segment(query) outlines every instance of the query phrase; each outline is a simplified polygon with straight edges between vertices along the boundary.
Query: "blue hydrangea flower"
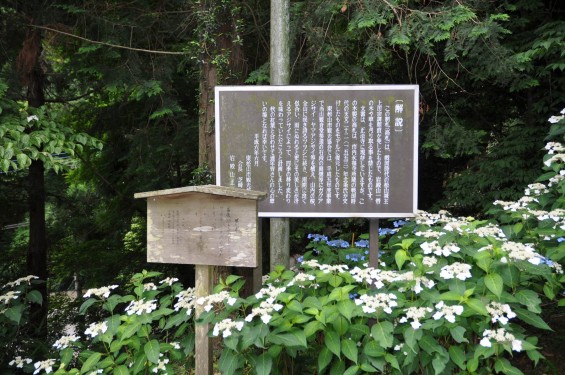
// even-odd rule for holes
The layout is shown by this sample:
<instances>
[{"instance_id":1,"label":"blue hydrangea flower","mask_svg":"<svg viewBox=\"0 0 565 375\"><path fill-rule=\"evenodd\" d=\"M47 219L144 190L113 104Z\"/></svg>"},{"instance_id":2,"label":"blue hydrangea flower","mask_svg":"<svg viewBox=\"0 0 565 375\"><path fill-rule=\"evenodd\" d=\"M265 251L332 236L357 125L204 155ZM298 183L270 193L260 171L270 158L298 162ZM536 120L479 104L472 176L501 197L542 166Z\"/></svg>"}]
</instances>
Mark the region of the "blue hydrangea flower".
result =
<instances>
[{"instance_id":1,"label":"blue hydrangea flower","mask_svg":"<svg viewBox=\"0 0 565 375\"><path fill-rule=\"evenodd\" d=\"M302 263L303 261L303 256L299 256L296 260L298 263Z\"/></svg>"},{"instance_id":2,"label":"blue hydrangea flower","mask_svg":"<svg viewBox=\"0 0 565 375\"><path fill-rule=\"evenodd\" d=\"M348 248L349 247L349 243L346 241L339 239L335 240L327 241L327 245L334 247Z\"/></svg>"},{"instance_id":3,"label":"blue hydrangea flower","mask_svg":"<svg viewBox=\"0 0 565 375\"><path fill-rule=\"evenodd\" d=\"M404 220L398 220L393 222L393 226L396 228L398 228L406 224L408 222Z\"/></svg>"},{"instance_id":4,"label":"blue hydrangea flower","mask_svg":"<svg viewBox=\"0 0 565 375\"><path fill-rule=\"evenodd\" d=\"M396 233L398 230L399 229L389 228L379 228L379 235L382 236Z\"/></svg>"},{"instance_id":5,"label":"blue hydrangea flower","mask_svg":"<svg viewBox=\"0 0 565 375\"><path fill-rule=\"evenodd\" d=\"M355 242L355 246L361 248L368 248L369 246L369 241L364 239L360 240Z\"/></svg>"},{"instance_id":6,"label":"blue hydrangea flower","mask_svg":"<svg viewBox=\"0 0 565 375\"><path fill-rule=\"evenodd\" d=\"M565 241L565 237L559 237L558 239L557 237L557 242L559 242L560 243Z\"/></svg>"},{"instance_id":7,"label":"blue hydrangea flower","mask_svg":"<svg viewBox=\"0 0 565 375\"><path fill-rule=\"evenodd\" d=\"M319 234L308 234L307 238L310 239L311 239L315 242L323 241L327 241L328 240L327 236Z\"/></svg>"}]
</instances>

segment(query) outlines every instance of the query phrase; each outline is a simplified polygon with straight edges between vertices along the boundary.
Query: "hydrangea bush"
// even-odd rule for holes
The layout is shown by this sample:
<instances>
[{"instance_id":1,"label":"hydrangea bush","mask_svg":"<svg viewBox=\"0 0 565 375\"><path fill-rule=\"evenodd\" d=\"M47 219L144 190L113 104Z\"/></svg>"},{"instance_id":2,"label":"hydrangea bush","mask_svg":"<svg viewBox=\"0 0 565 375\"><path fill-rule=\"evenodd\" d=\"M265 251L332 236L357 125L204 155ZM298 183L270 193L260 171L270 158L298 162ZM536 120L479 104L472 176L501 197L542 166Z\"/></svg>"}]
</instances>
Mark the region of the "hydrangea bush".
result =
<instances>
[{"instance_id":1,"label":"hydrangea bush","mask_svg":"<svg viewBox=\"0 0 565 375\"><path fill-rule=\"evenodd\" d=\"M510 359L518 353L524 353L536 365L542 358L534 332L551 329L542 318L542 306L565 305L562 295L564 278L562 264L565 253L565 149L560 143L549 143L544 161L545 173L525 190L523 197L516 202L495 202L487 220L452 216L443 210L438 213L419 212L417 216L380 233L383 243L379 268L367 267L368 243L366 236L347 241L311 234L307 252L294 270L279 267L267 276L263 289L246 299L239 296L242 280L231 275L209 296L196 298L192 289L184 289L174 278L157 281L158 273L144 272L134 277L131 294L121 295L128 287L111 286L87 291L81 312L95 310L100 319L90 323L83 332L62 337L53 344L53 357L37 361L29 359L25 352L17 353L10 364L32 373L83 374L111 373L120 374L158 373L178 374L191 367L194 344L193 324L210 323L210 336L221 340L216 365L223 374L247 373L268 374L301 373L357 374L366 373L404 374L522 374ZM12 308L20 295L4 290L0 302L6 305L0 318L14 320L17 314ZM196 307L203 312L195 317Z\"/></svg>"}]
</instances>

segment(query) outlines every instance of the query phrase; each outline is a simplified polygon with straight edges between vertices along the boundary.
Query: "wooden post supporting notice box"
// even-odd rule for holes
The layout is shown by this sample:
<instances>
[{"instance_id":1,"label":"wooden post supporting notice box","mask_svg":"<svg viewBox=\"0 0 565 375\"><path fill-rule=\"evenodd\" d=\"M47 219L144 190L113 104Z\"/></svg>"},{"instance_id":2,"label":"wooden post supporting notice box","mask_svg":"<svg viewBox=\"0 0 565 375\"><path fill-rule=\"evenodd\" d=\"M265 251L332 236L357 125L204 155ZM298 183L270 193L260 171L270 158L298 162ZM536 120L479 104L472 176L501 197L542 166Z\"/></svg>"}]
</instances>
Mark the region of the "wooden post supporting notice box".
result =
<instances>
[{"instance_id":1,"label":"wooden post supporting notice box","mask_svg":"<svg viewBox=\"0 0 565 375\"><path fill-rule=\"evenodd\" d=\"M259 268L257 274L261 275L261 256L257 205L259 200L265 197L266 193L235 188L212 185L203 185L140 193L135 193L135 198L147 198L147 262L181 264L194 264L196 268L196 278L195 283L197 296L205 296L211 294L212 282L212 266L230 266ZM196 340L195 349L196 375L205 375L212 374L212 350L208 337L209 326L197 324L195 328Z\"/></svg>"}]
</instances>

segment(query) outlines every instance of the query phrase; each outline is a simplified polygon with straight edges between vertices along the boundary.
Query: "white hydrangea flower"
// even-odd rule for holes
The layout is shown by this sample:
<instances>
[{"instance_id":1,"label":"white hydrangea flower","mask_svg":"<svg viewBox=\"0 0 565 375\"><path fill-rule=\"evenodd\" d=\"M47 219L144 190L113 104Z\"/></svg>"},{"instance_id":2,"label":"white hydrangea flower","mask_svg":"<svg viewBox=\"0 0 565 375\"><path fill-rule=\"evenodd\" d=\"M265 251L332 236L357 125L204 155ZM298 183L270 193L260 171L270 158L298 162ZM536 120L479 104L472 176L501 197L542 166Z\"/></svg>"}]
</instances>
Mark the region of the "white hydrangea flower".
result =
<instances>
[{"instance_id":1,"label":"white hydrangea flower","mask_svg":"<svg viewBox=\"0 0 565 375\"><path fill-rule=\"evenodd\" d=\"M420 245L425 255L434 254L437 256L442 256L447 257L451 255L452 253L456 253L460 251L460 247L453 243L449 243L442 247L437 240L430 242L425 242Z\"/></svg>"},{"instance_id":2,"label":"white hydrangea flower","mask_svg":"<svg viewBox=\"0 0 565 375\"><path fill-rule=\"evenodd\" d=\"M245 317L245 321L250 322L255 316L259 316L263 322L263 323L267 324L272 318L272 311L280 311L283 307L283 305L277 303L273 303L267 300L268 301L262 301L258 307L253 308L251 313Z\"/></svg>"},{"instance_id":3,"label":"white hydrangea flower","mask_svg":"<svg viewBox=\"0 0 565 375\"><path fill-rule=\"evenodd\" d=\"M565 116L564 115L558 116L554 116L556 115L549 117L548 122L549 122L553 124L557 123L562 120Z\"/></svg>"},{"instance_id":4,"label":"white hydrangea flower","mask_svg":"<svg viewBox=\"0 0 565 375\"><path fill-rule=\"evenodd\" d=\"M321 264L319 267L320 271L321 270L325 273L341 273L346 272L349 268L347 265L343 264L335 265Z\"/></svg>"},{"instance_id":5,"label":"white hydrangea flower","mask_svg":"<svg viewBox=\"0 0 565 375\"><path fill-rule=\"evenodd\" d=\"M429 229L425 231L419 231L414 234L417 236L428 238L437 238L441 237L444 233L438 231L434 231L434 230Z\"/></svg>"},{"instance_id":6,"label":"white hydrangea flower","mask_svg":"<svg viewBox=\"0 0 565 375\"><path fill-rule=\"evenodd\" d=\"M313 260L306 260L301 263L302 266L307 266L314 269L320 268L321 265L319 263L316 259L311 259Z\"/></svg>"},{"instance_id":7,"label":"white hydrangea flower","mask_svg":"<svg viewBox=\"0 0 565 375\"><path fill-rule=\"evenodd\" d=\"M92 323L91 323L87 329L85 331L85 335L89 335L93 338L97 336L106 332L108 328L107 322L103 321L104 322Z\"/></svg>"},{"instance_id":8,"label":"white hydrangea flower","mask_svg":"<svg viewBox=\"0 0 565 375\"><path fill-rule=\"evenodd\" d=\"M204 305L204 310L207 312L211 311L213 307L213 304L218 304L229 300L231 297L227 291L221 291L221 292L209 295L210 296L201 297L196 300L197 305Z\"/></svg>"},{"instance_id":9,"label":"white hydrangea flower","mask_svg":"<svg viewBox=\"0 0 565 375\"><path fill-rule=\"evenodd\" d=\"M32 359L28 358L23 358L20 356L16 356L13 360L9 362L10 367L11 366L14 366L18 368L23 368L24 365L29 364L32 362Z\"/></svg>"},{"instance_id":10,"label":"white hydrangea flower","mask_svg":"<svg viewBox=\"0 0 565 375\"><path fill-rule=\"evenodd\" d=\"M287 285L288 286L298 285L299 287L304 288L305 286L310 284L310 282L315 280L315 276L313 275L301 272L302 273L297 273L293 278Z\"/></svg>"},{"instance_id":11,"label":"white hydrangea flower","mask_svg":"<svg viewBox=\"0 0 565 375\"><path fill-rule=\"evenodd\" d=\"M141 315L144 313L148 314L157 309L156 300L152 300L146 301L144 299L131 301L129 305L125 308L127 315Z\"/></svg>"},{"instance_id":12,"label":"white hydrangea flower","mask_svg":"<svg viewBox=\"0 0 565 375\"><path fill-rule=\"evenodd\" d=\"M117 285L112 285L108 286L104 286L106 287L88 289L84 295L82 297L87 298L93 295L99 298L108 298L111 293L111 290L115 289L119 286Z\"/></svg>"},{"instance_id":13,"label":"white hydrangea flower","mask_svg":"<svg viewBox=\"0 0 565 375\"><path fill-rule=\"evenodd\" d=\"M31 284L31 280L38 279L40 278L38 277L33 275L29 275L18 279L11 282L6 283L4 287L8 287L10 288L15 286L19 286L20 284L24 282L28 284L29 285Z\"/></svg>"},{"instance_id":14,"label":"white hydrangea flower","mask_svg":"<svg viewBox=\"0 0 565 375\"><path fill-rule=\"evenodd\" d=\"M232 331L235 327L240 332L244 325L244 321L233 321L229 317L215 324L212 335L217 337L221 331L224 338L231 336Z\"/></svg>"},{"instance_id":15,"label":"white hydrangea flower","mask_svg":"<svg viewBox=\"0 0 565 375\"><path fill-rule=\"evenodd\" d=\"M510 242L502 243L501 249L507 252L508 256L511 260L522 260L530 262L531 264L538 265L541 263L543 257L534 250L531 244L526 244L509 241Z\"/></svg>"},{"instance_id":16,"label":"white hydrangea flower","mask_svg":"<svg viewBox=\"0 0 565 375\"><path fill-rule=\"evenodd\" d=\"M36 362L34 365L35 370L32 374L38 374L43 370L47 373L52 373L53 371L53 366L55 365L56 361L53 359L47 359L47 360Z\"/></svg>"},{"instance_id":17,"label":"white hydrangea flower","mask_svg":"<svg viewBox=\"0 0 565 375\"><path fill-rule=\"evenodd\" d=\"M526 196L535 195L539 195L544 194L549 192L546 185L542 183L532 183L534 184L529 184L525 190L525 194Z\"/></svg>"},{"instance_id":18,"label":"white hydrangea flower","mask_svg":"<svg viewBox=\"0 0 565 375\"><path fill-rule=\"evenodd\" d=\"M411 325L413 329L417 329L421 327L420 320L426 317L427 313L432 313L433 309L426 307L410 307L407 309L405 309L407 315L403 317L399 320L399 323L404 323L408 322L408 319L412 319Z\"/></svg>"},{"instance_id":19,"label":"white hydrangea flower","mask_svg":"<svg viewBox=\"0 0 565 375\"><path fill-rule=\"evenodd\" d=\"M151 283L147 283L143 284L143 291L148 291L157 290L157 286L154 283L150 282Z\"/></svg>"},{"instance_id":20,"label":"white hydrangea flower","mask_svg":"<svg viewBox=\"0 0 565 375\"><path fill-rule=\"evenodd\" d=\"M428 267L433 267L436 263L437 265L438 260L436 257L432 256L424 256L422 261L423 265L424 265Z\"/></svg>"},{"instance_id":21,"label":"white hydrangea flower","mask_svg":"<svg viewBox=\"0 0 565 375\"><path fill-rule=\"evenodd\" d=\"M502 239L506 238L506 236L502 230L497 226L491 223L488 224L488 225L476 228L474 231L474 233L481 237L493 237L497 238Z\"/></svg>"},{"instance_id":22,"label":"white hydrangea flower","mask_svg":"<svg viewBox=\"0 0 565 375\"><path fill-rule=\"evenodd\" d=\"M545 148L548 152L548 154L553 154L556 152L561 152L565 151L565 147L559 142L548 142L545 147Z\"/></svg>"},{"instance_id":23,"label":"white hydrangea flower","mask_svg":"<svg viewBox=\"0 0 565 375\"><path fill-rule=\"evenodd\" d=\"M423 290L422 285L430 289L435 286L435 282L423 276L415 276L412 270L398 275L398 281L415 281L415 285L411 288L417 295Z\"/></svg>"},{"instance_id":24,"label":"white hydrangea flower","mask_svg":"<svg viewBox=\"0 0 565 375\"><path fill-rule=\"evenodd\" d=\"M56 341L53 345L54 348L61 350L66 348L70 346L70 344L79 340L80 340L80 337L75 335L66 335L68 336L63 336Z\"/></svg>"},{"instance_id":25,"label":"white hydrangea flower","mask_svg":"<svg viewBox=\"0 0 565 375\"><path fill-rule=\"evenodd\" d=\"M433 317L434 320L438 320L443 317L448 321L455 324L456 315L461 315L464 310L463 306L459 305L445 305L443 301L441 301L435 305L436 310L437 310Z\"/></svg>"},{"instance_id":26,"label":"white hydrangea flower","mask_svg":"<svg viewBox=\"0 0 565 375\"><path fill-rule=\"evenodd\" d=\"M157 373L160 371L166 372L166 364L170 363L168 358L164 358L164 359L159 358L158 364L152 369L152 372ZM161 352L160 357L163 357L163 355Z\"/></svg>"},{"instance_id":27,"label":"white hydrangea flower","mask_svg":"<svg viewBox=\"0 0 565 375\"><path fill-rule=\"evenodd\" d=\"M7 304L12 300L19 298L20 291L8 291L6 294L2 295L0 295L0 302Z\"/></svg>"},{"instance_id":28,"label":"white hydrangea flower","mask_svg":"<svg viewBox=\"0 0 565 375\"><path fill-rule=\"evenodd\" d=\"M285 286L281 287L276 287L271 284L270 284L265 287L255 294L256 299L261 299L265 297L266 296L270 302L274 301L279 294L284 292L286 291L286 287Z\"/></svg>"},{"instance_id":29,"label":"white hydrangea flower","mask_svg":"<svg viewBox=\"0 0 565 375\"><path fill-rule=\"evenodd\" d=\"M551 157L544 161L544 164L548 167L555 163L558 163L563 164L565 161L565 154L561 153L559 153L551 156Z\"/></svg>"},{"instance_id":30,"label":"white hydrangea flower","mask_svg":"<svg viewBox=\"0 0 565 375\"><path fill-rule=\"evenodd\" d=\"M183 291L182 291L175 296L178 300L174 307L174 311L178 311L184 308L187 309L187 315L191 315L196 303L195 298L195 288L189 288Z\"/></svg>"},{"instance_id":31,"label":"white hydrangea flower","mask_svg":"<svg viewBox=\"0 0 565 375\"><path fill-rule=\"evenodd\" d=\"M503 304L495 301L491 301L486 307L487 310L492 317L492 323L499 322L504 325L507 324L509 319L516 317L516 314L513 312L508 304Z\"/></svg>"},{"instance_id":32,"label":"white hydrangea flower","mask_svg":"<svg viewBox=\"0 0 565 375\"><path fill-rule=\"evenodd\" d=\"M495 330L485 330L483 333L483 337L480 341L480 345L484 347L491 347L492 345L491 339L495 341L502 344L509 343L512 345L512 350L519 352L522 350L522 344L521 340L517 340L514 335L508 332L504 328L500 328Z\"/></svg>"},{"instance_id":33,"label":"white hydrangea flower","mask_svg":"<svg viewBox=\"0 0 565 375\"><path fill-rule=\"evenodd\" d=\"M456 278L463 281L467 279L472 277L471 272L472 266L468 264L457 262L453 263L453 264L442 267L440 273L440 277L447 280L448 279Z\"/></svg>"},{"instance_id":34,"label":"white hydrangea flower","mask_svg":"<svg viewBox=\"0 0 565 375\"><path fill-rule=\"evenodd\" d=\"M357 299L355 299L355 304L362 307L362 309L366 314L370 314L375 313L378 309L382 309L385 313L392 314L392 308L398 306L398 303L396 302L397 296L391 293L378 293L374 295L368 295L366 294L362 295Z\"/></svg>"},{"instance_id":35,"label":"white hydrangea flower","mask_svg":"<svg viewBox=\"0 0 565 375\"><path fill-rule=\"evenodd\" d=\"M171 285L179 280L180 279L176 278L168 277L158 283L163 284L167 284L169 286L173 286Z\"/></svg>"}]
</instances>

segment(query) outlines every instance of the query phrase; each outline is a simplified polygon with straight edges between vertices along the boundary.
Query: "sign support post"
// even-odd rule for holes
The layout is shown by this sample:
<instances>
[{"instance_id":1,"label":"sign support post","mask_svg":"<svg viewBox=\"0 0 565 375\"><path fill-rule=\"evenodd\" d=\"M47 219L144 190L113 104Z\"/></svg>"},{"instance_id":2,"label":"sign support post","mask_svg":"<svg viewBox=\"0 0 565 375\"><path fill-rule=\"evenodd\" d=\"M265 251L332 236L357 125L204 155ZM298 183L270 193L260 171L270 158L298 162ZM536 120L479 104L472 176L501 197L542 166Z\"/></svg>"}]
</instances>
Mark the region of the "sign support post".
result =
<instances>
[{"instance_id":1,"label":"sign support post","mask_svg":"<svg viewBox=\"0 0 565 375\"><path fill-rule=\"evenodd\" d=\"M379 219L371 218L369 221L369 267L374 268L378 268L378 261L379 255L378 257L379 248L378 244L379 240Z\"/></svg>"},{"instance_id":2,"label":"sign support post","mask_svg":"<svg viewBox=\"0 0 565 375\"><path fill-rule=\"evenodd\" d=\"M290 76L289 51L289 0L271 0L270 7L271 11L270 16L271 25L270 32L270 85L288 85ZM290 226L288 217L284 218L270 218L270 271L273 271L276 265L282 265L289 267L290 250L289 239Z\"/></svg>"},{"instance_id":3,"label":"sign support post","mask_svg":"<svg viewBox=\"0 0 565 375\"><path fill-rule=\"evenodd\" d=\"M209 328L209 324L195 324L195 373L199 375L213 375L213 359L212 344L208 336ZM207 296L211 294L213 283L213 266L205 265L195 265L195 293L197 298ZM195 313L197 316L203 312L203 306L197 305Z\"/></svg>"}]
</instances>

